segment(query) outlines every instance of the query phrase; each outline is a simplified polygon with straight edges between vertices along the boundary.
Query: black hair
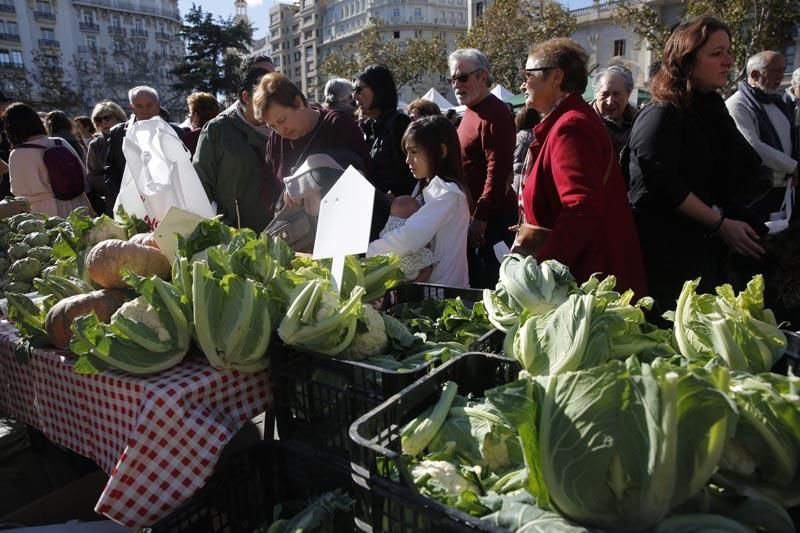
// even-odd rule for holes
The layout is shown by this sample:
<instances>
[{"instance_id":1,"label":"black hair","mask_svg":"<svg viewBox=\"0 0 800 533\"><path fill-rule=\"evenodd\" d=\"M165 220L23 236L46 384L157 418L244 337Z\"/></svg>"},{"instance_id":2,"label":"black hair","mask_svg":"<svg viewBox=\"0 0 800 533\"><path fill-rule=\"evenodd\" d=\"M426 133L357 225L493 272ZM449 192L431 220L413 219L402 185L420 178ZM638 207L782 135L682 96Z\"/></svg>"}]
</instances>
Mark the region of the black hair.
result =
<instances>
[{"instance_id":1,"label":"black hair","mask_svg":"<svg viewBox=\"0 0 800 533\"><path fill-rule=\"evenodd\" d=\"M268 70L261 68L255 68L248 71L246 75L241 80L237 89L238 98L241 99L242 93L246 91L250 94L251 98L253 96L255 88L263 76L269 73Z\"/></svg>"},{"instance_id":2,"label":"black hair","mask_svg":"<svg viewBox=\"0 0 800 533\"><path fill-rule=\"evenodd\" d=\"M269 55L258 53L245 57L241 62L238 71L239 75L239 79L244 79L252 68L255 63L261 62L265 62L274 63L272 59Z\"/></svg>"},{"instance_id":3,"label":"black hair","mask_svg":"<svg viewBox=\"0 0 800 533\"><path fill-rule=\"evenodd\" d=\"M460 143L456 129L450 120L441 115L423 117L409 124L402 138L401 144L403 151L407 153L406 146L409 141L413 142L417 149L421 151L434 168L435 174L442 179L456 183L466 195L470 206L472 205L470 193L464 182ZM447 153L443 158L441 154L441 147L443 143L447 149ZM435 176L427 176L432 179Z\"/></svg>"},{"instance_id":4,"label":"black hair","mask_svg":"<svg viewBox=\"0 0 800 533\"><path fill-rule=\"evenodd\" d=\"M15 146L23 143L35 135L46 135L45 127L36 111L26 104L19 102L10 105L5 111L3 115L3 125L11 144Z\"/></svg>"},{"instance_id":5,"label":"black hair","mask_svg":"<svg viewBox=\"0 0 800 533\"><path fill-rule=\"evenodd\" d=\"M158 115L164 120L168 122L169 122L171 117L170 116L169 112L164 108L163 107L159 107L159 111Z\"/></svg>"},{"instance_id":6,"label":"black hair","mask_svg":"<svg viewBox=\"0 0 800 533\"><path fill-rule=\"evenodd\" d=\"M384 112L397 109L398 101L397 87L390 69L383 65L369 65L357 74L354 79L354 83L361 82L369 87L372 91L374 96L373 98L372 107Z\"/></svg>"},{"instance_id":7,"label":"black hair","mask_svg":"<svg viewBox=\"0 0 800 533\"><path fill-rule=\"evenodd\" d=\"M56 132L73 131L73 124L65 113L59 110L55 110L48 113L47 114L44 121L48 135L52 135Z\"/></svg>"}]
</instances>

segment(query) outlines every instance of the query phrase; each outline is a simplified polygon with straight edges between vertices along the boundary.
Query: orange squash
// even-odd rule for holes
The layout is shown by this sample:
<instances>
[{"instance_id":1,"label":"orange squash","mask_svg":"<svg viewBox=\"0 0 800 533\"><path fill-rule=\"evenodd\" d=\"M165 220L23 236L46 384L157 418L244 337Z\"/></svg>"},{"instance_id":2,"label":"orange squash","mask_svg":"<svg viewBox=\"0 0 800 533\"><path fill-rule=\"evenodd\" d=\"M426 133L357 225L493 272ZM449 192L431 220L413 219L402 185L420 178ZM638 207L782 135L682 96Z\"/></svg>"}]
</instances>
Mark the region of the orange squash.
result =
<instances>
[{"instance_id":1,"label":"orange squash","mask_svg":"<svg viewBox=\"0 0 800 533\"><path fill-rule=\"evenodd\" d=\"M88 253L86 259L86 268L92 281L104 288L127 288L128 286L123 279L123 272L127 270L145 277L155 275L162 279L167 280L171 279L171 266L169 260L158 250L149 246L116 239L109 239L96 244Z\"/></svg>"},{"instance_id":2,"label":"orange squash","mask_svg":"<svg viewBox=\"0 0 800 533\"><path fill-rule=\"evenodd\" d=\"M72 334L70 327L73 321L78 317L95 312L100 321L107 323L115 311L125 303L126 299L125 291L110 289L102 289L83 294L74 295L61 300L48 311L45 321L45 328L49 339L54 346L64 349L68 349Z\"/></svg>"}]
</instances>

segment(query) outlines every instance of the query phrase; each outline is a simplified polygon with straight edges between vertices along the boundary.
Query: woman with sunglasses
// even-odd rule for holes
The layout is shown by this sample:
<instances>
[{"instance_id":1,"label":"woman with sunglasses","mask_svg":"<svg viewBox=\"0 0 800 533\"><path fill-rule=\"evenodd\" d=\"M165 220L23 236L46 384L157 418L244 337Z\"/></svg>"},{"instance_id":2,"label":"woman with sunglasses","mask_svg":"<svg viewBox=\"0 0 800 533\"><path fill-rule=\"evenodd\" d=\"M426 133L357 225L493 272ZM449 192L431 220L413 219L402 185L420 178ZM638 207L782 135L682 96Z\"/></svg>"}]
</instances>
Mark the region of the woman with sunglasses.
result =
<instances>
[{"instance_id":1,"label":"woman with sunglasses","mask_svg":"<svg viewBox=\"0 0 800 533\"><path fill-rule=\"evenodd\" d=\"M404 161L405 159L401 144L402 137L411 120L407 115L397 112L398 96L396 86L391 71L383 65L370 65L355 75L353 94L363 121L362 126L367 144L370 148L370 155L374 171L373 184L385 193L391 193L396 196L411 194L415 181Z\"/></svg>"},{"instance_id":2,"label":"woman with sunglasses","mask_svg":"<svg viewBox=\"0 0 800 533\"><path fill-rule=\"evenodd\" d=\"M520 202L524 222L511 251L531 251L538 260L555 259L566 265L580 283L595 273L616 276L618 290L633 289L638 297L647 295L647 291L639 243L617 156L605 127L590 105L581 96L588 82L587 63L588 56L581 46L571 39L557 38L535 45L529 53L523 74L525 80L521 87L526 94L526 105L542 114L541 122L533 128L534 138L529 149L531 166L522 187Z\"/></svg>"},{"instance_id":3,"label":"woman with sunglasses","mask_svg":"<svg viewBox=\"0 0 800 533\"><path fill-rule=\"evenodd\" d=\"M110 193L105 182L105 165L109 146L108 141L111 128L120 123L125 122L127 118L122 108L113 101L104 101L96 104L91 114L91 119L100 134L92 139L87 148L87 179L89 186L87 194L94 210L99 214L105 213L110 215L114 205L106 206L105 199Z\"/></svg>"}]
</instances>

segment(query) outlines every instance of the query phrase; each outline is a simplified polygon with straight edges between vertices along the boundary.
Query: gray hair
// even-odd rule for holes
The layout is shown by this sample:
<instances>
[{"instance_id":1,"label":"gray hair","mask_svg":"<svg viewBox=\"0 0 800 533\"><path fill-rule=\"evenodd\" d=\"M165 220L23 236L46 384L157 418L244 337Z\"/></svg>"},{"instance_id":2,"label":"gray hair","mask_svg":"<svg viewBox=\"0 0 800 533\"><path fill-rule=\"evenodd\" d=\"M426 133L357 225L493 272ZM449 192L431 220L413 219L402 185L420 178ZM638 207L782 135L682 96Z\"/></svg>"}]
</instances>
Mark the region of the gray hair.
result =
<instances>
[{"instance_id":1,"label":"gray hair","mask_svg":"<svg viewBox=\"0 0 800 533\"><path fill-rule=\"evenodd\" d=\"M800 67L793 72L791 79L791 83L792 87L799 87L800 85Z\"/></svg>"},{"instance_id":2,"label":"gray hair","mask_svg":"<svg viewBox=\"0 0 800 533\"><path fill-rule=\"evenodd\" d=\"M347 102L350 100L354 86L349 80L341 78L333 78L328 80L324 88L324 101L330 106L336 106Z\"/></svg>"},{"instance_id":3,"label":"gray hair","mask_svg":"<svg viewBox=\"0 0 800 533\"><path fill-rule=\"evenodd\" d=\"M600 92L600 86L604 78L612 76L619 76L622 80L626 90L630 95L634 88L634 81L631 71L626 67L619 65L611 65L600 70L593 76L592 85L594 93L596 94Z\"/></svg>"},{"instance_id":4,"label":"gray hair","mask_svg":"<svg viewBox=\"0 0 800 533\"><path fill-rule=\"evenodd\" d=\"M129 90L128 94L129 102L133 103L133 100L141 94L148 94L155 102L160 102L160 99L158 93L154 88L147 86L138 86Z\"/></svg>"},{"instance_id":5,"label":"gray hair","mask_svg":"<svg viewBox=\"0 0 800 533\"><path fill-rule=\"evenodd\" d=\"M483 53L476 49L472 48L466 48L462 49L458 49L451 53L448 58L448 66L451 72L458 61L466 61L473 65L475 70L484 70L487 74L487 84L490 88L494 83L494 79L492 75L488 58Z\"/></svg>"},{"instance_id":6,"label":"gray hair","mask_svg":"<svg viewBox=\"0 0 800 533\"><path fill-rule=\"evenodd\" d=\"M763 72L765 71L772 55L779 55L783 57L779 52L778 52L768 50L759 52L748 58L746 65L746 72L748 79L753 71Z\"/></svg>"}]
</instances>

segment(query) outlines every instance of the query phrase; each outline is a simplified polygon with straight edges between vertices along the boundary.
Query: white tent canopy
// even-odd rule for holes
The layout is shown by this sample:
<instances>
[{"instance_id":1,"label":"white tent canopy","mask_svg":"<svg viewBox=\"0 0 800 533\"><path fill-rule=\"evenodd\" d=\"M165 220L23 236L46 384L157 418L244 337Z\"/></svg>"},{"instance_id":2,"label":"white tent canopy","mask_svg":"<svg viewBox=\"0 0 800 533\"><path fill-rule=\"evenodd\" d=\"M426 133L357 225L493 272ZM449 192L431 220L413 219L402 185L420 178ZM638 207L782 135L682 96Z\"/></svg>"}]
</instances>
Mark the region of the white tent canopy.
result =
<instances>
[{"instance_id":1,"label":"white tent canopy","mask_svg":"<svg viewBox=\"0 0 800 533\"><path fill-rule=\"evenodd\" d=\"M504 102L508 102L514 95L507 89L500 84L497 84L490 92L498 98Z\"/></svg>"},{"instance_id":2,"label":"white tent canopy","mask_svg":"<svg viewBox=\"0 0 800 533\"><path fill-rule=\"evenodd\" d=\"M436 103L442 112L446 111L454 106L447 100L437 91L433 87L420 98Z\"/></svg>"}]
</instances>

